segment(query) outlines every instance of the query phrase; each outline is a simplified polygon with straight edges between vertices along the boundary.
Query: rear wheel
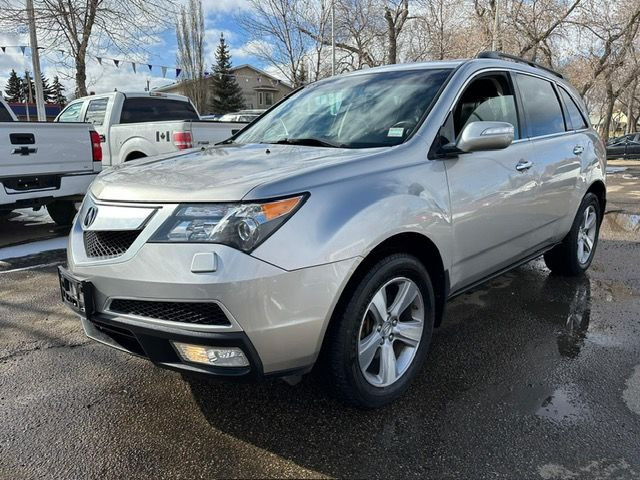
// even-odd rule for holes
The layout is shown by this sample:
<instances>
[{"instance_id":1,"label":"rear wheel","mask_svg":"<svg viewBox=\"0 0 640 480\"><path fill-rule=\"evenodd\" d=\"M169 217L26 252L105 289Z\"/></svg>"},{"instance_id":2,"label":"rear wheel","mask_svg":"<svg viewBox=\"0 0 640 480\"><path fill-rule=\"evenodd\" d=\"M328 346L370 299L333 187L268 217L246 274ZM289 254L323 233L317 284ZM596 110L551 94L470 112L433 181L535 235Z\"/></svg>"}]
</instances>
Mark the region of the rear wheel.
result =
<instances>
[{"instance_id":1,"label":"rear wheel","mask_svg":"<svg viewBox=\"0 0 640 480\"><path fill-rule=\"evenodd\" d=\"M54 221L57 224L61 226L66 226L71 225L77 212L75 205L75 202L67 200L57 200L47 205L47 210L50 216Z\"/></svg>"},{"instance_id":2,"label":"rear wheel","mask_svg":"<svg viewBox=\"0 0 640 480\"><path fill-rule=\"evenodd\" d=\"M573 223L572 228L562 242L544 255L545 262L548 268L555 273L570 276L580 275L588 269L593 259L597 245L602 214L600 210L600 204L596 195L588 192L583 199Z\"/></svg>"},{"instance_id":3,"label":"rear wheel","mask_svg":"<svg viewBox=\"0 0 640 480\"><path fill-rule=\"evenodd\" d=\"M329 376L339 398L351 405L367 408L380 407L393 401L404 393L424 363L431 338L435 315L434 292L427 271L417 258L404 254L395 254L381 260L369 270L359 283L342 309L338 312L327 338L326 357Z\"/></svg>"}]
</instances>

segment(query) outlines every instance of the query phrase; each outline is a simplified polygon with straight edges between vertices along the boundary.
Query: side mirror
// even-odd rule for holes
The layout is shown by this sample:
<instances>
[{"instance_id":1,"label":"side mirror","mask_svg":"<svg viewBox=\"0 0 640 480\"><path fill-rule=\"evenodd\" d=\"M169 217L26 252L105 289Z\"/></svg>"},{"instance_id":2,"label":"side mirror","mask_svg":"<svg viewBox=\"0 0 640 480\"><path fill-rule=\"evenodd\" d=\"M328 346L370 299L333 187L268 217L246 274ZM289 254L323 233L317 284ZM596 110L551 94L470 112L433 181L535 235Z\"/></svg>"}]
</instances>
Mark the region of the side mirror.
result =
<instances>
[{"instance_id":1,"label":"side mirror","mask_svg":"<svg viewBox=\"0 0 640 480\"><path fill-rule=\"evenodd\" d=\"M506 122L482 121L468 123L464 128L456 145L456 148L459 152L466 153L477 151L503 149L511 145L514 139L514 126Z\"/></svg>"}]
</instances>

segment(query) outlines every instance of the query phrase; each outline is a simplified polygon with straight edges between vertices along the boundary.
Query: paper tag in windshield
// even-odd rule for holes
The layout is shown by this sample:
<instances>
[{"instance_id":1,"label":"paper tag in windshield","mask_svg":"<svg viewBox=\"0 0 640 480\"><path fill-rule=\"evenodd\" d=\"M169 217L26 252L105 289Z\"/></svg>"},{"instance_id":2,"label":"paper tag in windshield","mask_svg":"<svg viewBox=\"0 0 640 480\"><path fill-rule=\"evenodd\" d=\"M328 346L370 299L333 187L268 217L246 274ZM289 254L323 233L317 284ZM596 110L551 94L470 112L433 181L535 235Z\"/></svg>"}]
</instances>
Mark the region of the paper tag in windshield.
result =
<instances>
[{"instance_id":1,"label":"paper tag in windshield","mask_svg":"<svg viewBox=\"0 0 640 480\"><path fill-rule=\"evenodd\" d=\"M404 128L398 127L391 127L393 128L389 128L387 136L390 137L402 137L404 132Z\"/></svg>"}]
</instances>

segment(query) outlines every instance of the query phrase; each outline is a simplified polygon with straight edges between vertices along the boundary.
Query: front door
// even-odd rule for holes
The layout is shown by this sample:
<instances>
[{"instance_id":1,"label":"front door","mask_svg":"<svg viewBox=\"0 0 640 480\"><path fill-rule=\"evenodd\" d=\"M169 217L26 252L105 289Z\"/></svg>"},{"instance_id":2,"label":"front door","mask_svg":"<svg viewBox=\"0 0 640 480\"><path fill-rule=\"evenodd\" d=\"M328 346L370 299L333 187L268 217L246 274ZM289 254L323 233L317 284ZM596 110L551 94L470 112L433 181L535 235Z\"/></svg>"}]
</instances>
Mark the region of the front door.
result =
<instances>
[{"instance_id":1,"label":"front door","mask_svg":"<svg viewBox=\"0 0 640 480\"><path fill-rule=\"evenodd\" d=\"M515 142L505 149L461 154L456 158L445 160L450 193L452 220L454 232L453 260L451 268L451 290L455 291L513 263L532 248L531 236L537 225L537 221L531 214L531 204L535 201L537 176L530 166L530 142L522 137L513 86L507 73L493 73L482 75L473 80L464 91L453 110L449 120L443 129L449 128L451 132L447 138L457 139L466 124L475 121L499 121L511 123L515 129Z\"/></svg>"}]
</instances>

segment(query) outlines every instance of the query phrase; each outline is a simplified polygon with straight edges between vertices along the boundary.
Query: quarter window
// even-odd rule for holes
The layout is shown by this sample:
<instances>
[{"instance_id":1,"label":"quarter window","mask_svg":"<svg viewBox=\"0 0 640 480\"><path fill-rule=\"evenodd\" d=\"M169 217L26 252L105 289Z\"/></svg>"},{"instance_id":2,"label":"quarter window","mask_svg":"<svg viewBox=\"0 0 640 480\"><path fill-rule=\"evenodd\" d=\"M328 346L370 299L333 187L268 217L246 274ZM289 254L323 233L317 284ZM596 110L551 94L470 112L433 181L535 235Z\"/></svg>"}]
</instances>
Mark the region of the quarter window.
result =
<instances>
[{"instance_id":1,"label":"quarter window","mask_svg":"<svg viewBox=\"0 0 640 480\"><path fill-rule=\"evenodd\" d=\"M584 118L575 102L571 96L561 87L559 90L566 108L571 124L572 128L576 130L587 128L587 124Z\"/></svg>"},{"instance_id":2,"label":"quarter window","mask_svg":"<svg viewBox=\"0 0 640 480\"><path fill-rule=\"evenodd\" d=\"M532 137L547 135L565 131L565 123L561 107L554 89L550 82L533 76L521 74L517 74L516 78L522 97L523 108L526 115L529 134Z\"/></svg>"}]
</instances>

